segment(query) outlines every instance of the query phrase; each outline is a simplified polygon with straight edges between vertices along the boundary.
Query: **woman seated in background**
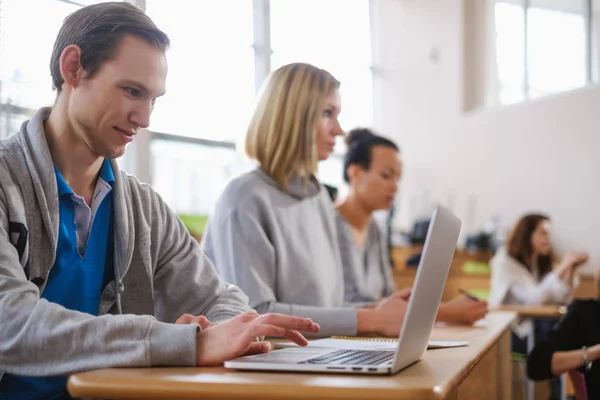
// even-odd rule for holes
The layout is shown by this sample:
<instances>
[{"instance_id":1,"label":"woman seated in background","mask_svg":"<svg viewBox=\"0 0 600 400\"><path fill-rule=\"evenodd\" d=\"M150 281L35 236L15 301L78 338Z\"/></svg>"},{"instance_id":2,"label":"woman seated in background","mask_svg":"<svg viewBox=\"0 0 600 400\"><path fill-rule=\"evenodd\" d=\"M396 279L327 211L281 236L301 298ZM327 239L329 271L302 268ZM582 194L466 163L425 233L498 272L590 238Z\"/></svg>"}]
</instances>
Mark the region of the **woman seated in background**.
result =
<instances>
[{"instance_id":1,"label":"woman seated in background","mask_svg":"<svg viewBox=\"0 0 600 400\"><path fill-rule=\"evenodd\" d=\"M517 305L534 306L548 304L567 304L572 294L577 268L587 261L587 253L569 252L560 263L556 264L551 244L550 222L549 217L537 214L530 214L521 218L513 229L507 240L506 247L499 250L491 261L491 288L489 300L490 306L494 308L503 305ZM526 354L526 337L534 331L534 324L529 319L513 324L513 351ZM535 337L540 339L544 338L553 325L554 321L537 320L535 328Z\"/></svg>"},{"instance_id":2,"label":"woman seated in background","mask_svg":"<svg viewBox=\"0 0 600 400\"><path fill-rule=\"evenodd\" d=\"M376 211L389 209L393 205L402 171L402 163L397 145L388 139L374 134L369 129L357 129L350 131L346 139L348 149L344 159L343 179L349 184L349 194L337 207L336 221L345 281L345 301L350 302L374 302L396 293L396 287L391 274L392 270L385 236L371 215ZM487 302L477 301L464 296L459 296L449 301L441 304L437 316L438 321L470 324L484 317L487 312Z\"/></svg>"},{"instance_id":3,"label":"woman seated in background","mask_svg":"<svg viewBox=\"0 0 600 400\"><path fill-rule=\"evenodd\" d=\"M248 296L250 305L260 313L274 312L309 317L322 326L319 334L325 336L367 334L398 336L406 308L406 295L401 293L385 299L372 308L361 308L344 302L344 280L335 225L335 210L327 192L315 177L319 160L326 160L333 150L336 137L344 134L338 121L341 108L338 81L328 72L308 64L295 63L281 67L272 73L262 90L248 129L245 143L246 153L258 162L259 167L231 181L216 204L214 214L209 220L203 239L203 248L222 278L240 287Z\"/></svg>"},{"instance_id":4,"label":"woman seated in background","mask_svg":"<svg viewBox=\"0 0 600 400\"><path fill-rule=\"evenodd\" d=\"M577 369L584 374L588 399L600 399L600 364L593 362L600 358L600 302L596 300L575 300L569 307L568 312L553 330L549 332L546 339L538 342L532 352L528 355L527 366L528 376L534 380L543 380L555 378L566 372Z\"/></svg>"}]
</instances>

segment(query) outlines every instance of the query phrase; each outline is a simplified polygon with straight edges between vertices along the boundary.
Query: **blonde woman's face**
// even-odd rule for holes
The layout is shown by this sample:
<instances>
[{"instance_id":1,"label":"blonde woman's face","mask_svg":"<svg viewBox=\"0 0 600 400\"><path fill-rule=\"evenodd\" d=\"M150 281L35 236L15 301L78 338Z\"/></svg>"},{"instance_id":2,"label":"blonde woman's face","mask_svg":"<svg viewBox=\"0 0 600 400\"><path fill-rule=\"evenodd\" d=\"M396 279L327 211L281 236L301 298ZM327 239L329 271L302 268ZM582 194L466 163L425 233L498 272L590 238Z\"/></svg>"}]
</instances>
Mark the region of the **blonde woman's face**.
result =
<instances>
[{"instance_id":1,"label":"blonde woman's face","mask_svg":"<svg viewBox=\"0 0 600 400\"><path fill-rule=\"evenodd\" d=\"M341 101L339 91L335 90L327 99L325 105L321 118L319 120L317 130L317 144L319 161L326 160L333 151L335 144L335 138L340 135L344 135L344 132L340 126L338 118L341 111Z\"/></svg>"}]
</instances>

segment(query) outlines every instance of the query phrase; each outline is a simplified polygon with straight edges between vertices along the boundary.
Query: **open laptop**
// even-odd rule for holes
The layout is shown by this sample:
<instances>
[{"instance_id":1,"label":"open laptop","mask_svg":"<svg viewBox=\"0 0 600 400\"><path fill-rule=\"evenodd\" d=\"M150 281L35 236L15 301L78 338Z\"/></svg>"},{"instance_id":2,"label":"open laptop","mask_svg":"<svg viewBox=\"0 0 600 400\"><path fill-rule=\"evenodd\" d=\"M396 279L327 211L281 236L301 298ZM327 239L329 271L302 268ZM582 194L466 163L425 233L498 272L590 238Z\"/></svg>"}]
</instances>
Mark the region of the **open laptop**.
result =
<instances>
[{"instance_id":1,"label":"open laptop","mask_svg":"<svg viewBox=\"0 0 600 400\"><path fill-rule=\"evenodd\" d=\"M225 363L225 368L251 370L352 373L388 375L393 374L420 360L426 350L447 278L460 231L461 221L446 208L438 206L433 214L426 238L423 251L397 344L396 350L368 350L332 349L313 347L300 347L286 348L259 355L241 357Z\"/></svg>"}]
</instances>

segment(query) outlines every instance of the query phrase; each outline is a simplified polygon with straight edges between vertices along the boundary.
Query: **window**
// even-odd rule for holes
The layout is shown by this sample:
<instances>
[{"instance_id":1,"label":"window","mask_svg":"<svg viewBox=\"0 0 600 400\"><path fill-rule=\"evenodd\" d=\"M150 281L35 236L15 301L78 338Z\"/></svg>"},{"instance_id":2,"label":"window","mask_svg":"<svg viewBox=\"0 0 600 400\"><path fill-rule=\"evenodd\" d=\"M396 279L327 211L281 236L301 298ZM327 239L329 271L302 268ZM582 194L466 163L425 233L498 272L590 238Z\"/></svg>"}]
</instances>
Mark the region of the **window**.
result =
<instances>
[{"instance_id":1,"label":"window","mask_svg":"<svg viewBox=\"0 0 600 400\"><path fill-rule=\"evenodd\" d=\"M146 0L146 12L158 26L168 34L171 40L171 48L166 52L169 65L166 95L158 100L152 116L150 130L154 133L150 142L151 184L172 208L179 213L209 215L228 180L247 170L253 165L235 150L235 145L245 134L255 100L255 64L253 10L253 1L225 0L216 1L158 0ZM191 137L195 140L187 140L183 137Z\"/></svg>"},{"instance_id":2,"label":"window","mask_svg":"<svg viewBox=\"0 0 600 400\"><path fill-rule=\"evenodd\" d=\"M591 2L591 11L587 6L588 0L527 0L492 0L494 7L494 36L497 89L497 93L491 96L493 102L507 104L582 87L597 79L597 49L596 26L598 22L598 0ZM590 16L591 26L587 23Z\"/></svg>"},{"instance_id":3,"label":"window","mask_svg":"<svg viewBox=\"0 0 600 400\"><path fill-rule=\"evenodd\" d=\"M269 71L289 62L299 61L312 63L328 70L341 81L342 110L341 119L343 128L350 129L358 125L367 126L372 124L372 87L369 0L229 0L209 1L173 0L127 0L145 9L154 22L171 37L171 47L167 53L169 67L166 95L158 100L152 116L147 140L138 140L126 154L125 162L134 174L145 177L177 213L209 213L228 180L254 166L234 148L244 137L254 106L256 93ZM53 43L64 18L79 7L105 0L0 0L0 136L15 132L22 121L28 118L39 107L53 104L56 95L52 91L49 63ZM325 182L340 186L342 173L340 153L345 147L339 142L336 155L322 165L320 175ZM21 22L26 19L36 27L37 35L24 35ZM33 6L37 13L30 13Z\"/></svg>"},{"instance_id":4,"label":"window","mask_svg":"<svg viewBox=\"0 0 600 400\"><path fill-rule=\"evenodd\" d=\"M0 14L0 137L15 133L22 122L30 117L35 109L52 104L55 96L53 92L49 66L53 44L63 20L67 15L76 10L79 6L56 0L2 0ZM35 26L36 35L26 31L31 26ZM36 12L31 12L32 7L36 8ZM27 26L22 25L26 18Z\"/></svg>"},{"instance_id":5,"label":"window","mask_svg":"<svg viewBox=\"0 0 600 400\"><path fill-rule=\"evenodd\" d=\"M584 5L582 0L571 0L567 2L562 2L561 7L554 7L556 1L542 0L531 0L527 13L527 36L528 40L527 63L528 89L530 99L547 94L575 89L586 85L586 23L584 13Z\"/></svg>"},{"instance_id":6,"label":"window","mask_svg":"<svg viewBox=\"0 0 600 400\"><path fill-rule=\"evenodd\" d=\"M151 121L150 130L219 141L235 141L244 135L250 118L255 96L253 36L253 14L252 1L226 0L213 1L161 0L146 0L146 11L156 24L171 37L171 47L167 54L169 69L167 80L167 94L158 100Z\"/></svg>"},{"instance_id":7,"label":"window","mask_svg":"<svg viewBox=\"0 0 600 400\"><path fill-rule=\"evenodd\" d=\"M339 197L345 196L347 192L347 185L343 179L343 158L335 155L328 158L327 160L320 162L319 166L318 177L321 182L333 186L337 188Z\"/></svg>"},{"instance_id":8,"label":"window","mask_svg":"<svg viewBox=\"0 0 600 400\"><path fill-rule=\"evenodd\" d=\"M37 108L52 105L56 95L52 90L52 83L49 64L54 42L65 17L82 6L109 0L81 0L73 1L51 0L0 0L0 138L15 133L19 128L22 122L31 117ZM35 34L29 31L31 26L35 27ZM25 26L22 21L28 21Z\"/></svg>"},{"instance_id":9,"label":"window","mask_svg":"<svg viewBox=\"0 0 600 400\"><path fill-rule=\"evenodd\" d=\"M496 30L496 48L498 79L500 88L499 93L500 102L504 104L513 103L521 101L525 98L524 90L524 81L525 77L524 72L524 16L523 7L517 4L497 3L494 10Z\"/></svg>"},{"instance_id":10,"label":"window","mask_svg":"<svg viewBox=\"0 0 600 400\"><path fill-rule=\"evenodd\" d=\"M215 204L229 180L249 170L253 165L239 155L234 148L218 147L192 144L167 140L156 139L151 142L150 156L152 161L151 172L151 180L153 186L169 206L179 213L187 213L210 215Z\"/></svg>"}]
</instances>

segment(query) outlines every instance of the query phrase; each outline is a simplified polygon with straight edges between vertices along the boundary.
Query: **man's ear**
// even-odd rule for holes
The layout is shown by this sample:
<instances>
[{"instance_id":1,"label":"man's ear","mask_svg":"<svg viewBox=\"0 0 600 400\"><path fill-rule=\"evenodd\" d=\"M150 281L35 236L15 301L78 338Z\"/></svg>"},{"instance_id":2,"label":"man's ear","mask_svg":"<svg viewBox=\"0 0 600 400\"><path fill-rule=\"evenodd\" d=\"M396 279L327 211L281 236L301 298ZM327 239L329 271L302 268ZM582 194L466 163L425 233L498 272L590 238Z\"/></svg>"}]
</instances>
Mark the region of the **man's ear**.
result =
<instances>
[{"instance_id":1,"label":"man's ear","mask_svg":"<svg viewBox=\"0 0 600 400\"><path fill-rule=\"evenodd\" d=\"M85 72L81 65L81 48L76 45L68 45L62 52L60 58L60 72L65 84L67 84L72 87L77 87L85 75Z\"/></svg>"}]
</instances>

